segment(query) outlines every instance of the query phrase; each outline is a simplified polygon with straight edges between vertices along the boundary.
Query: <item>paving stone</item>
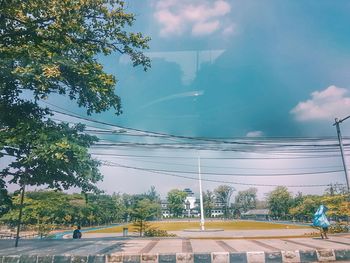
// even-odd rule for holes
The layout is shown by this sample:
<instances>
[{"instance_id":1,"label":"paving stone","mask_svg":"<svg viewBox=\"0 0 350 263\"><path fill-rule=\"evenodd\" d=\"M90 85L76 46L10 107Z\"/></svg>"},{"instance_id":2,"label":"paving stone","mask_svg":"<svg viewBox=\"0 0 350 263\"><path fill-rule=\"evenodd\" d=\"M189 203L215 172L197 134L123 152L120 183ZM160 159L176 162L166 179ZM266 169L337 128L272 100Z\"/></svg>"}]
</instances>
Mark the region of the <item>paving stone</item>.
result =
<instances>
[{"instance_id":1,"label":"paving stone","mask_svg":"<svg viewBox=\"0 0 350 263\"><path fill-rule=\"evenodd\" d=\"M123 263L127 263L125 262L132 263L140 263L141 261L141 255L139 254L124 254L123 257Z\"/></svg>"},{"instance_id":2,"label":"paving stone","mask_svg":"<svg viewBox=\"0 0 350 263\"><path fill-rule=\"evenodd\" d=\"M3 263L19 263L20 256L4 256L3 259Z\"/></svg>"},{"instance_id":3,"label":"paving stone","mask_svg":"<svg viewBox=\"0 0 350 263\"><path fill-rule=\"evenodd\" d=\"M350 262L350 249L348 250L340 250L339 249L335 250L335 252L336 260L340 260L344 261L346 260Z\"/></svg>"},{"instance_id":4,"label":"paving stone","mask_svg":"<svg viewBox=\"0 0 350 263\"><path fill-rule=\"evenodd\" d=\"M107 263L119 263L123 262L123 255L121 254L109 254L111 255L107 255Z\"/></svg>"},{"instance_id":5,"label":"paving stone","mask_svg":"<svg viewBox=\"0 0 350 263\"><path fill-rule=\"evenodd\" d=\"M229 256L229 252L213 252L212 254L211 252L211 257L212 263L230 263Z\"/></svg>"},{"instance_id":6,"label":"paving stone","mask_svg":"<svg viewBox=\"0 0 350 263\"><path fill-rule=\"evenodd\" d=\"M211 254L209 253L194 253L194 263L211 263Z\"/></svg>"},{"instance_id":7,"label":"paving stone","mask_svg":"<svg viewBox=\"0 0 350 263\"><path fill-rule=\"evenodd\" d=\"M88 256L81 256L73 255L75 256L71 256L71 263L87 263L88 261Z\"/></svg>"},{"instance_id":8,"label":"paving stone","mask_svg":"<svg viewBox=\"0 0 350 263\"><path fill-rule=\"evenodd\" d=\"M176 262L179 263L194 263L194 258L193 253L176 253Z\"/></svg>"},{"instance_id":9,"label":"paving stone","mask_svg":"<svg viewBox=\"0 0 350 263\"><path fill-rule=\"evenodd\" d=\"M48 256L50 255L45 256L39 255L37 261L39 263L52 263L53 261L53 256Z\"/></svg>"},{"instance_id":10,"label":"paving stone","mask_svg":"<svg viewBox=\"0 0 350 263\"><path fill-rule=\"evenodd\" d=\"M230 261L230 263L247 263L247 257L246 253L240 252L235 253L237 252L233 253L230 253L229 257Z\"/></svg>"},{"instance_id":11,"label":"paving stone","mask_svg":"<svg viewBox=\"0 0 350 263\"><path fill-rule=\"evenodd\" d=\"M106 259L107 258L103 255L91 255L88 257L88 261L86 262L91 263L105 263Z\"/></svg>"},{"instance_id":12,"label":"paving stone","mask_svg":"<svg viewBox=\"0 0 350 263\"><path fill-rule=\"evenodd\" d=\"M71 261L71 257L69 256L59 255L55 255L53 258L53 263L70 263Z\"/></svg>"},{"instance_id":13,"label":"paving stone","mask_svg":"<svg viewBox=\"0 0 350 263\"><path fill-rule=\"evenodd\" d=\"M285 263L298 263L302 260L300 260L300 256L299 251L282 251L282 262Z\"/></svg>"},{"instance_id":14,"label":"paving stone","mask_svg":"<svg viewBox=\"0 0 350 263\"><path fill-rule=\"evenodd\" d=\"M158 255L156 254L145 253L141 255L141 263L158 263Z\"/></svg>"},{"instance_id":15,"label":"paving stone","mask_svg":"<svg viewBox=\"0 0 350 263\"><path fill-rule=\"evenodd\" d=\"M334 251L331 249L327 249L323 250L318 250L317 253L317 257L320 262L324 262L335 261L336 259Z\"/></svg>"},{"instance_id":16,"label":"paving stone","mask_svg":"<svg viewBox=\"0 0 350 263\"><path fill-rule=\"evenodd\" d=\"M268 263L281 263L282 261L282 256L281 252L265 252L265 262Z\"/></svg>"},{"instance_id":17,"label":"paving stone","mask_svg":"<svg viewBox=\"0 0 350 263\"><path fill-rule=\"evenodd\" d=\"M159 263L176 263L176 254L159 254Z\"/></svg>"},{"instance_id":18,"label":"paving stone","mask_svg":"<svg viewBox=\"0 0 350 263\"><path fill-rule=\"evenodd\" d=\"M264 263L265 261L265 254L262 250L260 253L260 251L258 252L249 252L245 253L247 254L247 262L250 263L255 263L259 262L260 263Z\"/></svg>"},{"instance_id":19,"label":"paving stone","mask_svg":"<svg viewBox=\"0 0 350 263\"><path fill-rule=\"evenodd\" d=\"M303 250L299 251L300 257L300 261L303 262L315 262L319 261L317 259L317 254L315 250L301 251Z\"/></svg>"},{"instance_id":20,"label":"paving stone","mask_svg":"<svg viewBox=\"0 0 350 263\"><path fill-rule=\"evenodd\" d=\"M20 258L20 263L37 263L37 255L21 255Z\"/></svg>"}]
</instances>

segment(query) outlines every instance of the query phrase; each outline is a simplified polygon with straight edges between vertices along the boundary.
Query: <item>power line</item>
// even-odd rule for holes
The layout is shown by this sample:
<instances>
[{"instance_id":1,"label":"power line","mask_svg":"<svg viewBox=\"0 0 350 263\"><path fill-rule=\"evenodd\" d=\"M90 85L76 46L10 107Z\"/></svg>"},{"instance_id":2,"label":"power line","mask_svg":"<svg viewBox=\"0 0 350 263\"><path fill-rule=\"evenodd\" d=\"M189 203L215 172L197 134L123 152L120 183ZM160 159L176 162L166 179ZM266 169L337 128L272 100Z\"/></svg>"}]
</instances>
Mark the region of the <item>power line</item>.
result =
<instances>
[{"instance_id":1,"label":"power line","mask_svg":"<svg viewBox=\"0 0 350 263\"><path fill-rule=\"evenodd\" d=\"M343 167L339 166L329 166L309 167L303 167L283 168L268 168L254 167L256 168L250 167L244 167L224 166L215 166L201 165L201 167L212 169L222 169L251 170L266 170L270 171L289 170L299 170L320 169L330 169L335 168L340 169ZM187 164L182 163L164 162L160 162L145 160L131 160L134 161L145 163L150 163L164 165L165 165L185 166L190 167L198 167L197 165ZM116 158L124 160L129 160L131 159L120 157L115 156Z\"/></svg>"},{"instance_id":2,"label":"power line","mask_svg":"<svg viewBox=\"0 0 350 263\"><path fill-rule=\"evenodd\" d=\"M196 137L176 135L168 134L159 132L149 131L138 129L127 127L106 122L100 121L90 118L74 113L66 113L61 111L55 110L51 110L54 112L71 117L81 119L86 121L93 122L109 126L132 131L140 132L147 136L151 134L152 135L157 135L161 137L169 137L183 139L199 140L200 141L213 142L217 143L218 142L231 144L246 145L254 145L252 146L261 145L269 145L265 143L258 143L254 140L250 138L244 138L245 142L237 141L231 141L202 137ZM290 144L288 145L284 144L283 147L293 147L300 146L304 147L306 146L310 147L331 146L335 147L339 144L322 145L318 144L314 145L302 145ZM283 138L288 138L292 140L303 139L301 140L307 139L308 141L313 140L322 140L324 141L330 138L335 139L332 137L318 138L292 137L282 137ZM67 110L47 102L45 103L58 108L62 109L67 112L70 112ZM270 139L274 138L277 139L281 137L271 137ZM263 138L259 138L259 140L263 140ZM255 142L251 144L249 141ZM243 141L243 138L239 139ZM273 146L279 146L278 144Z\"/></svg>"},{"instance_id":3,"label":"power line","mask_svg":"<svg viewBox=\"0 0 350 263\"><path fill-rule=\"evenodd\" d=\"M321 171L313 172L293 173L276 173L270 174L272 173L267 173L263 174L263 173L258 174L254 173L247 173L243 174L239 173L219 173L205 172L201 172L202 174L220 176L227 176L248 177L260 177L267 176L265 177L278 176L298 176L309 175L322 174L326 174L342 172L342 170L332 170L328 171ZM134 167L132 168L138 169L142 169L155 171L160 172L174 173L191 174L199 174L196 172L188 171L174 170L160 169L148 168ZM121 165L118 163L112 162L110 161L106 161L109 163L116 165Z\"/></svg>"},{"instance_id":4,"label":"power line","mask_svg":"<svg viewBox=\"0 0 350 263\"><path fill-rule=\"evenodd\" d=\"M114 166L128 169L139 170L155 174L167 175L169 176L181 178L191 180L198 180L198 178L191 177L174 174L165 172L159 172L155 170L150 169L146 169L129 166L113 164L109 164L105 163L104 165L113 167ZM251 186L262 187L274 187L281 186L283 185L271 184L258 184L244 183L231 181L215 180L210 179L202 178L202 182L203 181L228 184L239 185ZM312 187L325 187L330 185L328 184L308 185L304 184L302 185L284 185L282 186L291 187L305 188Z\"/></svg>"}]
</instances>

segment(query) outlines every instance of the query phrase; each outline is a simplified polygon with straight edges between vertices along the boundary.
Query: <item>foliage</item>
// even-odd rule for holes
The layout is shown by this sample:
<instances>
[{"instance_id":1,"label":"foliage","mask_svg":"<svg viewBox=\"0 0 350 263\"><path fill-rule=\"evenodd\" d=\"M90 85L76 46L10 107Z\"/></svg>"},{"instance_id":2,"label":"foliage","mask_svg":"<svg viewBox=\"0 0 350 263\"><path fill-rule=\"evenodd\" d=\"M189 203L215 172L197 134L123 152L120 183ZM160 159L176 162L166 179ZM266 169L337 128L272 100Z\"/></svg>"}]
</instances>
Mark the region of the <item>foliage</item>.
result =
<instances>
[{"instance_id":1,"label":"foliage","mask_svg":"<svg viewBox=\"0 0 350 263\"><path fill-rule=\"evenodd\" d=\"M166 230L162 230L154 228L149 227L144 233L144 236L147 237L176 237L176 235L174 234L169 234Z\"/></svg>"},{"instance_id":2,"label":"foliage","mask_svg":"<svg viewBox=\"0 0 350 263\"><path fill-rule=\"evenodd\" d=\"M187 196L187 194L183 191L176 189L172 189L172 190L168 192L167 197L168 207L170 211L170 213L177 217L181 216L184 209L184 202Z\"/></svg>"},{"instance_id":3,"label":"foliage","mask_svg":"<svg viewBox=\"0 0 350 263\"><path fill-rule=\"evenodd\" d=\"M324 205L326 205L329 210L327 212L327 216L331 217L337 220L338 218L343 217L343 218L350 217L350 209L349 194L339 194L337 195L327 195L323 196L321 200Z\"/></svg>"},{"instance_id":4,"label":"foliage","mask_svg":"<svg viewBox=\"0 0 350 263\"><path fill-rule=\"evenodd\" d=\"M229 211L231 197L235 189L233 187L226 185L219 185L214 191L215 195L217 199L220 203L224 204L224 217L228 219Z\"/></svg>"},{"instance_id":5,"label":"foliage","mask_svg":"<svg viewBox=\"0 0 350 263\"><path fill-rule=\"evenodd\" d=\"M132 25L135 19L134 15L125 12L124 2L119 0L70 0L66 1L54 0L48 2L40 0L25 1L15 0L3 0L1 4L0 31L1 77L2 89L15 95L22 89L32 90L37 99L44 98L50 93L68 94L71 99L76 99L79 106L87 107L89 113L104 111L111 107L115 108L117 113L120 113L120 100L114 93L115 77L104 72L101 64L97 62L96 55L101 54L108 55L115 52L129 55L134 65L142 65L146 70L150 65L150 61L140 50L148 48L149 38L143 37L141 33L134 33L124 28Z\"/></svg>"},{"instance_id":6,"label":"foliage","mask_svg":"<svg viewBox=\"0 0 350 263\"><path fill-rule=\"evenodd\" d=\"M328 188L325 189L325 195L330 195L330 196L342 194L344 195L345 194L348 192L346 186L342 184L337 183L333 184L331 183Z\"/></svg>"},{"instance_id":7,"label":"foliage","mask_svg":"<svg viewBox=\"0 0 350 263\"><path fill-rule=\"evenodd\" d=\"M311 221L315 212L320 205L321 203L321 198L318 196L314 196L311 195L303 197L302 203L296 203L295 202L296 206L290 208L289 213L298 220L301 221Z\"/></svg>"},{"instance_id":8,"label":"foliage","mask_svg":"<svg viewBox=\"0 0 350 263\"><path fill-rule=\"evenodd\" d=\"M147 220L150 220L153 216L157 214L157 211L160 209L159 204L155 202L148 199L142 199L137 202L136 206L132 209L131 213L132 217L134 220L134 225L139 233L140 236L144 235L143 234L146 230L148 226Z\"/></svg>"},{"instance_id":9,"label":"foliage","mask_svg":"<svg viewBox=\"0 0 350 263\"><path fill-rule=\"evenodd\" d=\"M282 186L278 186L274 190L267 194L268 209L269 208L270 209L270 213L272 217L280 219L288 215L289 209L291 207L292 201L292 197L290 193L286 187Z\"/></svg>"},{"instance_id":10,"label":"foliage","mask_svg":"<svg viewBox=\"0 0 350 263\"><path fill-rule=\"evenodd\" d=\"M120 220L120 215L115 196L103 195L95 195L89 194L86 203L85 195L79 194L65 194L61 192L47 191L37 191L33 192L27 192L24 200L24 204L22 222L27 228L36 229L39 235L43 234L44 235L58 226L66 226L79 225L86 226L100 224L108 224ZM13 227L17 224L19 204L20 196L14 196L13 199L14 207L8 213L1 217L1 222Z\"/></svg>"},{"instance_id":11,"label":"foliage","mask_svg":"<svg viewBox=\"0 0 350 263\"><path fill-rule=\"evenodd\" d=\"M328 207L327 216L328 217L334 220L345 219L350 216L350 206L349 199L348 195L342 194L336 194L338 195L332 194L334 195L313 196L309 195L304 197L303 198L302 202L295 206L290 208L290 214L299 220L306 220L311 221L313 216L317 209L321 204L322 204Z\"/></svg>"},{"instance_id":12,"label":"foliage","mask_svg":"<svg viewBox=\"0 0 350 263\"><path fill-rule=\"evenodd\" d=\"M248 189L243 191L239 191L235 198L234 208L239 209L240 212L246 212L249 210L254 209L256 208L257 196L257 189L255 188L250 188Z\"/></svg>"},{"instance_id":13,"label":"foliage","mask_svg":"<svg viewBox=\"0 0 350 263\"><path fill-rule=\"evenodd\" d=\"M84 126L80 124L73 126L63 123L56 123L50 120L42 121L45 111L38 110L35 114L30 112L36 108L33 103L27 103L28 109L27 113L26 108L19 107L17 112L0 113L0 118L7 131L0 133L0 139L3 143L2 150L6 151L8 155L13 156L9 165L4 169L0 171L0 178L8 177L11 183L15 183L21 185L46 185L51 188L62 189L67 189L70 187L79 187L86 191L98 191L94 184L102 178L98 168L99 162L91 158L88 149L98 138L83 134ZM18 116L15 115L20 112Z\"/></svg>"},{"instance_id":14,"label":"foliage","mask_svg":"<svg viewBox=\"0 0 350 263\"><path fill-rule=\"evenodd\" d=\"M212 210L215 208L215 196L213 192L209 190L206 191L208 192L203 192L203 206L206 217L210 217L211 215Z\"/></svg>"},{"instance_id":15,"label":"foliage","mask_svg":"<svg viewBox=\"0 0 350 263\"><path fill-rule=\"evenodd\" d=\"M82 125L73 126L63 123L55 123L50 120L51 111L39 103L53 93L64 95L70 99L75 100L79 106L87 108L87 114L103 112L113 107L117 115L121 113L120 99L114 92L116 81L115 77L105 72L96 57L101 54L107 55L115 52L128 55L135 66L140 65L147 69L150 65L150 61L142 52L148 45L149 38L145 37L140 33L131 32L128 28L135 21L135 15L125 12L124 2L119 0L69 0L65 1L55 0L50 1L34 0L29 1L11 0L2 0L0 6L0 145L1 158L4 154L11 156L10 165L0 172L0 191L3 196L5 185L4 177L11 177L10 183L37 185L47 185L52 188L65 189L73 186L82 188L86 192L96 190L95 183L102 178L97 168L98 162L92 159L87 150L97 139L93 136L83 135L84 129ZM33 101L24 98L33 97Z\"/></svg>"},{"instance_id":16,"label":"foliage","mask_svg":"<svg viewBox=\"0 0 350 263\"><path fill-rule=\"evenodd\" d=\"M345 233L350 232L350 226L346 224L338 223L334 224L332 224L329 228L329 232L332 233Z\"/></svg>"},{"instance_id":17,"label":"foliage","mask_svg":"<svg viewBox=\"0 0 350 263\"><path fill-rule=\"evenodd\" d=\"M11 199L8 195L7 191L5 187L5 182L0 178L0 217L4 214L8 212L12 204Z\"/></svg>"}]
</instances>

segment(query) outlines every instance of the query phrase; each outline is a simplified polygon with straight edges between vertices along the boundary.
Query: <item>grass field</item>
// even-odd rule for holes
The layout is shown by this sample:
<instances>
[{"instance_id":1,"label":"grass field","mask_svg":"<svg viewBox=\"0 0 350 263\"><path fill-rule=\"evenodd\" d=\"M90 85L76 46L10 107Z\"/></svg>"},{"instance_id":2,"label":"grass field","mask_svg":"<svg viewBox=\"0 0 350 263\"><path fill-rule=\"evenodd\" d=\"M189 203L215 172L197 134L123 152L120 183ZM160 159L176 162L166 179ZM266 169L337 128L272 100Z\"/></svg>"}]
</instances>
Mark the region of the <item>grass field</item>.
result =
<instances>
[{"instance_id":1,"label":"grass field","mask_svg":"<svg viewBox=\"0 0 350 263\"><path fill-rule=\"evenodd\" d=\"M205 223L206 229L212 229L235 230L256 230L279 229L287 229L306 228L308 227L294 225L280 224L271 223L267 222L245 221L209 221ZM199 229L199 222L191 221L155 221L149 223L152 228L155 228L168 231L181 231L185 229ZM134 227L132 224L126 225L103 229L91 231L88 233L118 233L122 232L124 227L128 227L130 232L134 231Z\"/></svg>"}]
</instances>

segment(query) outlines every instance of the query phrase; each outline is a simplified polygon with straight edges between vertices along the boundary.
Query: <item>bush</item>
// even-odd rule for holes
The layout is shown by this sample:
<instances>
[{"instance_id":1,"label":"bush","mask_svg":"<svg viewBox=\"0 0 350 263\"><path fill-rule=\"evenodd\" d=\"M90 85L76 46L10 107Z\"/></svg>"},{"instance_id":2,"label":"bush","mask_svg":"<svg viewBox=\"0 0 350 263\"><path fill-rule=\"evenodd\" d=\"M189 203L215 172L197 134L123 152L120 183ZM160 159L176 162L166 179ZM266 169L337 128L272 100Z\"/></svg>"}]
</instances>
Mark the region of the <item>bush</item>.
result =
<instances>
[{"instance_id":1,"label":"bush","mask_svg":"<svg viewBox=\"0 0 350 263\"><path fill-rule=\"evenodd\" d=\"M349 232L349 226L345 224L339 223L335 223L337 224L332 224L329 228L329 232L332 233L345 233Z\"/></svg>"},{"instance_id":2,"label":"bush","mask_svg":"<svg viewBox=\"0 0 350 263\"><path fill-rule=\"evenodd\" d=\"M153 228L151 228L147 229L144 233L144 236L149 237L174 237L177 235L173 234L169 234L166 230L162 230Z\"/></svg>"}]
</instances>

